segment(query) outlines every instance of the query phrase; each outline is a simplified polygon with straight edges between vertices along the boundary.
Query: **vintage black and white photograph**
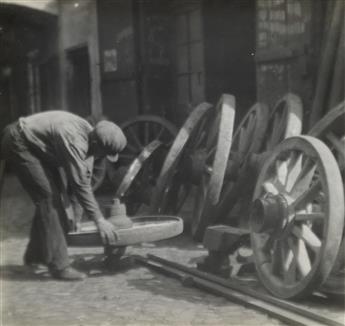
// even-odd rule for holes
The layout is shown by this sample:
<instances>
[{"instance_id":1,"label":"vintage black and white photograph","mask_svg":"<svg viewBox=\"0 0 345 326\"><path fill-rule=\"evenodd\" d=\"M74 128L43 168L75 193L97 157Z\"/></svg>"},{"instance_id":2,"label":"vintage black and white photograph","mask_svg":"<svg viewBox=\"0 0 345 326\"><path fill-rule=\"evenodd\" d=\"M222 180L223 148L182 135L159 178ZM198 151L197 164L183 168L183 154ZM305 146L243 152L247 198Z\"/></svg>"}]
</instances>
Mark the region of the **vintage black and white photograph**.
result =
<instances>
[{"instance_id":1,"label":"vintage black and white photograph","mask_svg":"<svg viewBox=\"0 0 345 326\"><path fill-rule=\"evenodd\" d=\"M285 326L345 326L345 0L0 0L0 326Z\"/></svg>"}]
</instances>

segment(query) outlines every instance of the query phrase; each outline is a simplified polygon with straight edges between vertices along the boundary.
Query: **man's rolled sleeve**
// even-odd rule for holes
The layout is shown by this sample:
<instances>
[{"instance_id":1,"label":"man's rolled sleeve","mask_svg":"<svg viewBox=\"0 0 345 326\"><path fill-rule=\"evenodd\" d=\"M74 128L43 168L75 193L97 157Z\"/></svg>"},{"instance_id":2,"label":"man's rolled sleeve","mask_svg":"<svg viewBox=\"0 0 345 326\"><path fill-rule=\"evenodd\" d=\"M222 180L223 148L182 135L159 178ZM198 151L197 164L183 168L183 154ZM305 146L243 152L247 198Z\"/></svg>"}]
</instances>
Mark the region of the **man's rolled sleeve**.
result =
<instances>
[{"instance_id":1,"label":"man's rolled sleeve","mask_svg":"<svg viewBox=\"0 0 345 326\"><path fill-rule=\"evenodd\" d=\"M74 146L76 140L71 142L61 138L60 140L64 146L60 147L60 151L63 156L62 159L62 163L68 177L68 181L71 185L74 193L76 197L88 216L95 221L103 217L98 204L93 194L91 185L92 169L92 164L90 164L86 158L86 152L83 151L83 147Z\"/></svg>"}]
</instances>

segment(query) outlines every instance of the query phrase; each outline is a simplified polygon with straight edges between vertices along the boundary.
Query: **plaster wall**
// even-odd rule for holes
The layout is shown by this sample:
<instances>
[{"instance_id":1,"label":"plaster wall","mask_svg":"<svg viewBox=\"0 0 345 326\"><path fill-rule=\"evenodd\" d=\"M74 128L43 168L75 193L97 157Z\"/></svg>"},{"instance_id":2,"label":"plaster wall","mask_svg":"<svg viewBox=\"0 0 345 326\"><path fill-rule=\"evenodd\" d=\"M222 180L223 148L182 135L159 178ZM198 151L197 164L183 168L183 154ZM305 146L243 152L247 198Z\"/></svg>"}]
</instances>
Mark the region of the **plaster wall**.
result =
<instances>
[{"instance_id":1,"label":"plaster wall","mask_svg":"<svg viewBox=\"0 0 345 326\"><path fill-rule=\"evenodd\" d=\"M58 0L0 0L0 5L1 3L5 4L9 4L18 5L46 12L46 13L55 14L55 16L58 12Z\"/></svg>"},{"instance_id":2,"label":"plaster wall","mask_svg":"<svg viewBox=\"0 0 345 326\"><path fill-rule=\"evenodd\" d=\"M87 46L88 50L90 65L90 83L91 105L91 110L92 114L97 116L102 113L102 106L100 92L99 52L98 47L98 39L97 16L96 1L92 0L81 0L77 1L65 0L59 3L59 49L61 61L60 66L62 81L62 86L61 95L63 108L68 110L67 95L67 91L66 87L67 83L68 65L66 51L74 49L83 46Z\"/></svg>"}]
</instances>

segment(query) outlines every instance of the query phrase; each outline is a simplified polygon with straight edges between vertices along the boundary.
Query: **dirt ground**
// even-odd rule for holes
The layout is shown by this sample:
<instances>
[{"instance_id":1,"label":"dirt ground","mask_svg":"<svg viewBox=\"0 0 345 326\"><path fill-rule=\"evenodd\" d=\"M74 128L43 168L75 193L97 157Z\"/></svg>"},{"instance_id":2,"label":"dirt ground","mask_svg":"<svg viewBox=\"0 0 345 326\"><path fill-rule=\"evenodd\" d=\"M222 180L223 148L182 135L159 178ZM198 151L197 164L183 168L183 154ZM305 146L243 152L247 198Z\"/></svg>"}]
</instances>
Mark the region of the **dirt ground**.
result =
<instances>
[{"instance_id":1,"label":"dirt ground","mask_svg":"<svg viewBox=\"0 0 345 326\"><path fill-rule=\"evenodd\" d=\"M25 248L33 210L33 205L14 177L10 176L5 179L0 209L1 225L1 326L48 326L131 325L261 325L283 325L282 323L263 314L194 288L185 287L179 282L145 268L133 265L129 257L134 254L144 255L150 253L191 266L195 266L196 261L206 253L202 246L194 243L184 235L165 241L144 244L127 248L126 256L117 270L111 272L103 269L102 260L102 248L70 248L70 256L76 267L88 273L89 277L83 282L64 282L51 279L44 269L34 272L22 266L22 258ZM339 307L333 315L342 320L343 310Z\"/></svg>"}]
</instances>

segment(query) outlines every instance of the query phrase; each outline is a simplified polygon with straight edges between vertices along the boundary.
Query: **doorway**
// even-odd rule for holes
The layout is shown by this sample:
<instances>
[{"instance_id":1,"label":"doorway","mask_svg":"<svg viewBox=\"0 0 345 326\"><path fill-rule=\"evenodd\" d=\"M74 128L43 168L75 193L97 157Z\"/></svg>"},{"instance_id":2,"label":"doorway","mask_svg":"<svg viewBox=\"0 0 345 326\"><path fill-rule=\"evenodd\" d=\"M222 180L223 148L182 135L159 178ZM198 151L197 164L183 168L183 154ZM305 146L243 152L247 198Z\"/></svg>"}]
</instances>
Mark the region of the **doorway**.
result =
<instances>
[{"instance_id":1,"label":"doorway","mask_svg":"<svg viewBox=\"0 0 345 326\"><path fill-rule=\"evenodd\" d=\"M174 17L175 22L174 26L175 32L175 72L174 76L175 84L176 111L178 123L185 119L194 107L205 99L205 75L204 52L203 30L202 21L202 12L200 3L196 3L197 5L193 7L187 6L183 6L179 8Z\"/></svg>"},{"instance_id":2,"label":"doorway","mask_svg":"<svg viewBox=\"0 0 345 326\"><path fill-rule=\"evenodd\" d=\"M91 93L90 86L91 88L90 77L90 63L88 50L87 46L81 46L81 47L70 49L66 51L67 53L67 100L69 110L83 117L88 117L91 113Z\"/></svg>"}]
</instances>

